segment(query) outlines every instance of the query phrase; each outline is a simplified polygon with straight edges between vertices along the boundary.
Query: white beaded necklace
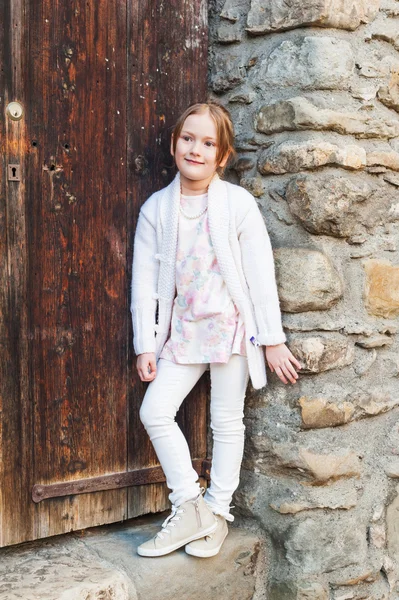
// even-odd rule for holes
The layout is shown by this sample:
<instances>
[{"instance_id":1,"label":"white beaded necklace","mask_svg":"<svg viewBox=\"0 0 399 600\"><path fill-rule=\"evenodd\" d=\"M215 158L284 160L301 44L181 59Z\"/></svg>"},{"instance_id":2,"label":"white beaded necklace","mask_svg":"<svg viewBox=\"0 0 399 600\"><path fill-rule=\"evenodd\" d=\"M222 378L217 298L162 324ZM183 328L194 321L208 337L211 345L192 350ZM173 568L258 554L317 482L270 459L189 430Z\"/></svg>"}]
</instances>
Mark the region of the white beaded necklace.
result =
<instances>
[{"instance_id":1,"label":"white beaded necklace","mask_svg":"<svg viewBox=\"0 0 399 600\"><path fill-rule=\"evenodd\" d=\"M206 211L208 207L208 205L207 205L198 213L194 215L188 215L183 209L181 203L180 204L180 211L186 219L196 219L202 216Z\"/></svg>"}]
</instances>

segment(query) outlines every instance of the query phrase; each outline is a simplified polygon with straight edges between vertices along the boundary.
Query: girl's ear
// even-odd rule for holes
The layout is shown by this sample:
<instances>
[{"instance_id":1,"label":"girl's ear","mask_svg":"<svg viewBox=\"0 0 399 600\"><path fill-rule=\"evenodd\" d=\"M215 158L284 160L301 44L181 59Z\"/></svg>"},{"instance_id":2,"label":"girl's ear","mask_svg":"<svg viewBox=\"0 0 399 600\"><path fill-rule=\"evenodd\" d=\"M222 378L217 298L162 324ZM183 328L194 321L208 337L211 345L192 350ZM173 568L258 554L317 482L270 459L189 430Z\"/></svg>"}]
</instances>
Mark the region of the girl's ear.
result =
<instances>
[{"instance_id":1,"label":"girl's ear","mask_svg":"<svg viewBox=\"0 0 399 600\"><path fill-rule=\"evenodd\" d=\"M170 152L173 157L174 156L173 145L173 132L171 137Z\"/></svg>"},{"instance_id":2,"label":"girl's ear","mask_svg":"<svg viewBox=\"0 0 399 600\"><path fill-rule=\"evenodd\" d=\"M228 151L225 155L221 161L218 166L224 168L228 160L230 155L230 151Z\"/></svg>"}]
</instances>

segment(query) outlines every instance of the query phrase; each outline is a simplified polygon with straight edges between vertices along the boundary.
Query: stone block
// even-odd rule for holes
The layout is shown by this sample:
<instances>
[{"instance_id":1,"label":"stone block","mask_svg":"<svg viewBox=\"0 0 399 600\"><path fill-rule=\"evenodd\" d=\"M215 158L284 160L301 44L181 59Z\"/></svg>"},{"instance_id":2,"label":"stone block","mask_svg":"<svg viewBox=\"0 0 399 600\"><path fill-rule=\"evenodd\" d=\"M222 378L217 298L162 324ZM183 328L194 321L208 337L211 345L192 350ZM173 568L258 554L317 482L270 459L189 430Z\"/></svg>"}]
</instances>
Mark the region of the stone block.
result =
<instances>
[{"instance_id":1,"label":"stone block","mask_svg":"<svg viewBox=\"0 0 399 600\"><path fill-rule=\"evenodd\" d=\"M376 16L380 4L379 0L347 0L343 2L339 0L319 0L309 3L305 3L300 0L278 0L271 2L264 0L252 0L247 20L247 30L254 34L262 34L305 26L324 27L331 27L354 30L362 23L367 23Z\"/></svg>"},{"instance_id":2,"label":"stone block","mask_svg":"<svg viewBox=\"0 0 399 600\"><path fill-rule=\"evenodd\" d=\"M284 485L285 491L277 494L270 504L271 508L281 514L296 514L305 510L324 509L334 510L339 509L349 510L357 505L357 493L352 481L348 479L335 482L327 486L319 487L305 486L298 483L291 484L289 493Z\"/></svg>"},{"instance_id":3,"label":"stone block","mask_svg":"<svg viewBox=\"0 0 399 600\"><path fill-rule=\"evenodd\" d=\"M384 19L374 23L371 30L371 39L377 39L382 40L392 45L395 50L399 50L399 29L397 19Z\"/></svg>"},{"instance_id":4,"label":"stone block","mask_svg":"<svg viewBox=\"0 0 399 600\"><path fill-rule=\"evenodd\" d=\"M227 20L231 22L237 22L245 9L245 0L225 0L222 10L220 14L221 18Z\"/></svg>"},{"instance_id":5,"label":"stone block","mask_svg":"<svg viewBox=\"0 0 399 600\"><path fill-rule=\"evenodd\" d=\"M320 140L311 140L303 142L294 142L288 141L277 144L261 152L258 161L258 168L261 174L265 175L270 174L296 173L303 170L317 168L329 165L338 166L350 170L358 170L365 167L367 158L365 150L361 147L352 145L342 146ZM383 161L387 158L384 153L385 158L379 153L371 153L370 161L375 160ZM397 154L393 152L390 154Z\"/></svg>"},{"instance_id":6,"label":"stone block","mask_svg":"<svg viewBox=\"0 0 399 600\"><path fill-rule=\"evenodd\" d=\"M240 179L240 185L249 191L253 196L257 197L261 197L264 192L264 187L263 180L259 177L244 177Z\"/></svg>"},{"instance_id":7,"label":"stone block","mask_svg":"<svg viewBox=\"0 0 399 600\"><path fill-rule=\"evenodd\" d=\"M270 586L268 597L268 600L329 600L329 594L327 588L322 584L313 580L309 581L303 580L294 580L292 581L273 581Z\"/></svg>"},{"instance_id":8,"label":"stone block","mask_svg":"<svg viewBox=\"0 0 399 600\"><path fill-rule=\"evenodd\" d=\"M242 83L246 76L246 64L245 60L241 54L226 53L225 55L218 54L215 58L211 76L212 89L217 93L223 92L232 89Z\"/></svg>"},{"instance_id":9,"label":"stone block","mask_svg":"<svg viewBox=\"0 0 399 600\"><path fill-rule=\"evenodd\" d=\"M384 138L389 139L399 135L399 120L395 118L387 118L377 111L363 112L340 111L333 108L324 108L317 106L305 97L299 96L262 106L256 116L255 123L257 131L269 134L276 133L288 130L296 131L303 130L331 130L344 135L353 135L359 138Z\"/></svg>"},{"instance_id":10,"label":"stone block","mask_svg":"<svg viewBox=\"0 0 399 600\"><path fill-rule=\"evenodd\" d=\"M386 150L375 150L367 153L366 162L367 160L367 166L382 166L390 169L394 171L399 171L399 153L394 151Z\"/></svg>"},{"instance_id":11,"label":"stone block","mask_svg":"<svg viewBox=\"0 0 399 600\"><path fill-rule=\"evenodd\" d=\"M399 459L394 461L393 461L386 467L385 471L388 476L392 478L399 478Z\"/></svg>"},{"instance_id":12,"label":"stone block","mask_svg":"<svg viewBox=\"0 0 399 600\"><path fill-rule=\"evenodd\" d=\"M337 402L329 401L323 398L310 398L303 396L298 401L301 408L302 426L305 428L318 428L331 427L344 424L350 421L355 411L353 405L348 402Z\"/></svg>"},{"instance_id":13,"label":"stone block","mask_svg":"<svg viewBox=\"0 0 399 600\"><path fill-rule=\"evenodd\" d=\"M301 474L319 485L323 485L329 482L344 478L360 476L360 459L353 451L342 450L335 454L328 453L320 454L307 449L307 448L288 443L286 444L273 444L272 449L272 454L277 466L292 470L295 469L298 471L297 475Z\"/></svg>"},{"instance_id":14,"label":"stone block","mask_svg":"<svg viewBox=\"0 0 399 600\"><path fill-rule=\"evenodd\" d=\"M284 40L264 59L260 61L259 68L254 75L260 84L267 87L274 86L283 87L298 86L304 89L347 89L353 74L355 64L351 45L345 40L325 36L313 37L308 36L296 41L292 40Z\"/></svg>"},{"instance_id":15,"label":"stone block","mask_svg":"<svg viewBox=\"0 0 399 600\"><path fill-rule=\"evenodd\" d=\"M382 390L373 390L369 392L358 392L347 395L345 400L334 400L321 397L313 398L302 396L299 398L298 403L301 409L302 427L306 429L332 427L342 425L355 420L384 413L398 406L399 406L399 396L390 392Z\"/></svg>"},{"instance_id":16,"label":"stone block","mask_svg":"<svg viewBox=\"0 0 399 600\"><path fill-rule=\"evenodd\" d=\"M378 100L383 103L387 107L399 112L399 72L392 73L389 81L387 85L381 86L378 90L377 94Z\"/></svg>"},{"instance_id":17,"label":"stone block","mask_svg":"<svg viewBox=\"0 0 399 600\"><path fill-rule=\"evenodd\" d=\"M290 349L302 365L301 373L317 373L336 368L341 368L352 363L354 359L354 345L347 337L339 334L332 334L328 335L320 335L309 337L295 337L290 340Z\"/></svg>"},{"instance_id":18,"label":"stone block","mask_svg":"<svg viewBox=\"0 0 399 600\"><path fill-rule=\"evenodd\" d=\"M379 347L390 346L393 344L393 338L387 335L377 334L369 337L364 337L356 339L356 344L363 348L370 349Z\"/></svg>"},{"instance_id":19,"label":"stone block","mask_svg":"<svg viewBox=\"0 0 399 600\"><path fill-rule=\"evenodd\" d=\"M388 262L375 259L365 261L364 266L366 274L365 295L365 302L367 310L371 314L379 317L394 318L399 315L399 266L395 266Z\"/></svg>"},{"instance_id":20,"label":"stone block","mask_svg":"<svg viewBox=\"0 0 399 600\"><path fill-rule=\"evenodd\" d=\"M366 531L359 524L355 516L338 519L326 516L323 520L310 518L294 523L288 531L284 544L287 560L292 564L300 568L303 574L316 574L344 567L353 564L358 564L365 560L367 549Z\"/></svg>"},{"instance_id":21,"label":"stone block","mask_svg":"<svg viewBox=\"0 0 399 600\"><path fill-rule=\"evenodd\" d=\"M222 22L218 29L218 39L220 43L226 43L224 44L230 43L237 42L241 41L242 37L242 29L239 23L232 23Z\"/></svg>"},{"instance_id":22,"label":"stone block","mask_svg":"<svg viewBox=\"0 0 399 600\"><path fill-rule=\"evenodd\" d=\"M395 561L399 562L399 484L396 489L396 496L387 509L387 545L390 558L394 559Z\"/></svg>"},{"instance_id":23,"label":"stone block","mask_svg":"<svg viewBox=\"0 0 399 600\"><path fill-rule=\"evenodd\" d=\"M379 224L384 224L389 218L389 212L396 196L389 186L372 186L368 183L358 178L319 174L297 175L289 181L285 191L285 196L292 214L296 216L307 231L317 235L328 235L353 239L371 230Z\"/></svg>"},{"instance_id":24,"label":"stone block","mask_svg":"<svg viewBox=\"0 0 399 600\"><path fill-rule=\"evenodd\" d=\"M280 303L283 311L294 313L316 310L326 310L332 307L343 295L343 284L334 266L328 257L321 252L302 248L280 248L275 250L274 254L279 291Z\"/></svg>"},{"instance_id":25,"label":"stone block","mask_svg":"<svg viewBox=\"0 0 399 600\"><path fill-rule=\"evenodd\" d=\"M386 541L386 535L385 526L380 524L372 524L369 529L369 539L371 544L376 548L381 549L385 547Z\"/></svg>"}]
</instances>

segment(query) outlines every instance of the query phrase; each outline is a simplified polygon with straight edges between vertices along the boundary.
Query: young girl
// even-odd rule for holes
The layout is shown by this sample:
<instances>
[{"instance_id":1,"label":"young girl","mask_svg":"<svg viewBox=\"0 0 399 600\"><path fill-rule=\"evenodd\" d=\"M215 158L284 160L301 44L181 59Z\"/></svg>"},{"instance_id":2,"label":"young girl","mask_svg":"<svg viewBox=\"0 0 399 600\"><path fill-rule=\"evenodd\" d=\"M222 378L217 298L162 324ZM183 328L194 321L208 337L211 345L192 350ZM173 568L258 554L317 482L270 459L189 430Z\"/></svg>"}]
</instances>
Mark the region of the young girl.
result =
<instances>
[{"instance_id":1,"label":"young girl","mask_svg":"<svg viewBox=\"0 0 399 600\"><path fill-rule=\"evenodd\" d=\"M155 537L140 545L137 550L141 556L159 556L167 554L184 545L187 553L201 557L213 556L218 553L228 532L227 521L233 522L230 503L238 484L244 445L243 409L248 378L256 390L267 384L265 361L284 383L295 383L298 375L294 367L302 367L284 343L286 339L282 326L271 245L265 224L254 197L241 187L219 178L230 157L234 156L232 123L228 111L216 102L191 105L176 122L170 146L179 173L168 186L153 194L141 207L134 242L131 308L137 368L141 381L149 382L140 411L140 418L150 438L166 477L172 511ZM205 491L198 483L198 476L192 465L188 444L175 419L178 408L204 372L209 368L211 381L211 426L213 437L213 450L210 487Z\"/></svg>"}]
</instances>

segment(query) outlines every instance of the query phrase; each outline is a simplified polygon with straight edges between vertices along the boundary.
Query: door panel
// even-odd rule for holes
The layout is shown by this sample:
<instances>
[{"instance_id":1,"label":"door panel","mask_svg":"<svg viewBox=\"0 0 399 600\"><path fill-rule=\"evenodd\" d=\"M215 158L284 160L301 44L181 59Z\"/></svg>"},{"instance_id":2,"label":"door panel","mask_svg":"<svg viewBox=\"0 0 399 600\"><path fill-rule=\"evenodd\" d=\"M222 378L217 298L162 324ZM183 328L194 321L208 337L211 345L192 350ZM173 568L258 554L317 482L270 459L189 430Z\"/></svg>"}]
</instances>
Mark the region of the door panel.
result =
<instances>
[{"instance_id":1,"label":"door panel","mask_svg":"<svg viewBox=\"0 0 399 600\"><path fill-rule=\"evenodd\" d=\"M1 85L5 89L0 139L7 151L3 154L0 209L1 313L2 364L1 369L1 546L119 520L167 507L167 488L163 482L104 490L94 479L91 493L70 493L60 485L59 496L33 502L32 486L58 484L145 469L159 464L137 414L146 388L136 375L129 307L133 237L140 206L151 193L170 182L174 174L167 141L170 127L185 105L205 98L207 62L206 3L158 2L51 2L47 0L8 0L0 33ZM203 378L187 399L178 419L188 438L193 458L206 457L206 395ZM26 111L21 121L11 121L4 109L12 99L20 101ZM10 182L5 178L8 163L21 164L21 182Z\"/></svg>"}]
</instances>

